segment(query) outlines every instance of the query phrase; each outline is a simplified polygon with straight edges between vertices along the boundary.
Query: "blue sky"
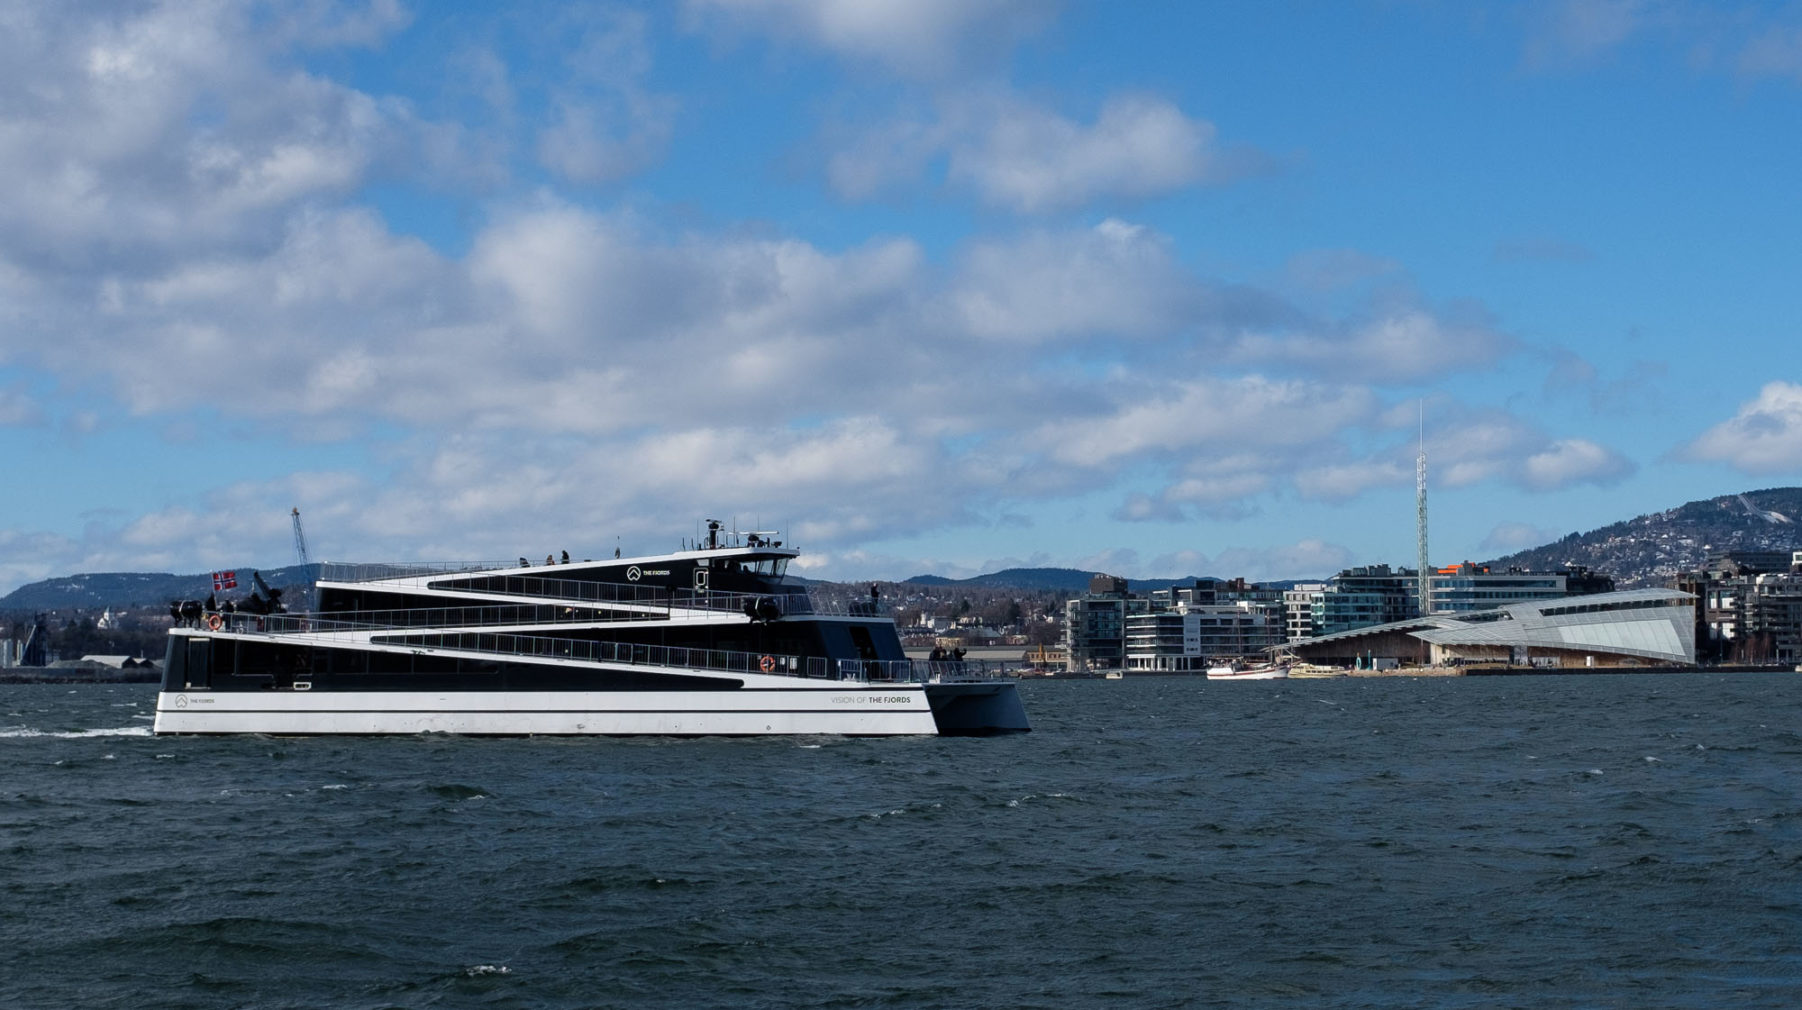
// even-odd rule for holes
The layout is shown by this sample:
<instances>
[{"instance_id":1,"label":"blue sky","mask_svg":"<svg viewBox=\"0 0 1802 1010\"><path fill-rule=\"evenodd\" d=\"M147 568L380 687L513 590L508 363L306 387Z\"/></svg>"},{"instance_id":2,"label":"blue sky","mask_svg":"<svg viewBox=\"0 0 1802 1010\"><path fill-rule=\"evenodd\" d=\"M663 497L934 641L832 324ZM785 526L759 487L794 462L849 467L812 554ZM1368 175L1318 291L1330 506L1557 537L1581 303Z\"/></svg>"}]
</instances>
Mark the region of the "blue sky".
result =
<instances>
[{"instance_id":1,"label":"blue sky","mask_svg":"<svg viewBox=\"0 0 1802 1010\"><path fill-rule=\"evenodd\" d=\"M952 0L689 0L667 3L34 3L0 2L0 576L0 590L66 572L272 566L291 561L288 509L301 508L315 556L344 560L463 559L664 550L708 516L785 530L816 577L861 579L1057 564L1138 576L1321 577L1349 563L1412 563L1416 411L1426 413L1436 564L1483 558L1691 499L1802 480L1802 356L1795 350L1802 227L1802 4L1651 0L1158 4Z\"/></svg>"}]
</instances>

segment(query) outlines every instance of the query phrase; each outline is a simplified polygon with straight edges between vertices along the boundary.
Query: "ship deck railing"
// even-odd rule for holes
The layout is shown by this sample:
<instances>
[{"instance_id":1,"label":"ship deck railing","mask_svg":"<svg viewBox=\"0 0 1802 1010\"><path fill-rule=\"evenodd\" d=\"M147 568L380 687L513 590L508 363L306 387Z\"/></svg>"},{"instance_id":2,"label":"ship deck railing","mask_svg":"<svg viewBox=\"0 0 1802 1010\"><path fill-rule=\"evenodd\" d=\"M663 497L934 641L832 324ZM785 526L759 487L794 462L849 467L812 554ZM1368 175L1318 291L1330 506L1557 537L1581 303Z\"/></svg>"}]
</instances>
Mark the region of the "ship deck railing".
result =
<instances>
[{"instance_id":1,"label":"ship deck railing","mask_svg":"<svg viewBox=\"0 0 1802 1010\"><path fill-rule=\"evenodd\" d=\"M321 580L347 583L401 579L490 571L518 567L514 562L409 562L363 563L323 562L319 576Z\"/></svg>"},{"instance_id":2,"label":"ship deck railing","mask_svg":"<svg viewBox=\"0 0 1802 1010\"><path fill-rule=\"evenodd\" d=\"M222 630L284 638L310 638L325 646L346 644L338 639L324 637L333 632L374 631L369 644L438 649L496 655L614 663L654 668L781 676L866 683L921 683L995 680L1013 676L1018 665L986 661L875 660L845 659L576 639L482 631L422 631L390 625L375 625L314 614L238 615Z\"/></svg>"},{"instance_id":3,"label":"ship deck railing","mask_svg":"<svg viewBox=\"0 0 1802 1010\"><path fill-rule=\"evenodd\" d=\"M666 609L694 609L725 612L746 612L746 606L763 607L766 600L774 611L765 610L761 616L831 616L872 617L885 616L890 612L880 600L816 599L809 593L762 593L688 589L638 583L620 583L519 574L485 574L490 568L423 563L416 565L346 565L333 563L323 567L321 581L359 582L377 579L409 587L552 600L560 603L609 604ZM338 576L351 569L380 571L388 574L351 578Z\"/></svg>"},{"instance_id":4,"label":"ship deck railing","mask_svg":"<svg viewBox=\"0 0 1802 1010\"><path fill-rule=\"evenodd\" d=\"M264 619L240 614L234 620L240 630L270 630L274 631L319 630L361 631L412 628L435 628L442 629L520 625L578 625L685 620L684 611L704 608L663 608L640 610L609 609L605 607L521 603L371 611L351 611L299 614L276 614ZM688 618L705 622L713 619L711 614ZM227 625L235 622L229 615L224 615ZM251 622L261 620L262 626Z\"/></svg>"},{"instance_id":5,"label":"ship deck railing","mask_svg":"<svg viewBox=\"0 0 1802 1010\"><path fill-rule=\"evenodd\" d=\"M375 643L504 655L542 657L625 664L654 668L768 675L867 683L919 683L993 680L1011 676L1007 664L984 661L872 660L842 659L632 643L563 639L540 636L479 632L435 632L376 636Z\"/></svg>"}]
</instances>

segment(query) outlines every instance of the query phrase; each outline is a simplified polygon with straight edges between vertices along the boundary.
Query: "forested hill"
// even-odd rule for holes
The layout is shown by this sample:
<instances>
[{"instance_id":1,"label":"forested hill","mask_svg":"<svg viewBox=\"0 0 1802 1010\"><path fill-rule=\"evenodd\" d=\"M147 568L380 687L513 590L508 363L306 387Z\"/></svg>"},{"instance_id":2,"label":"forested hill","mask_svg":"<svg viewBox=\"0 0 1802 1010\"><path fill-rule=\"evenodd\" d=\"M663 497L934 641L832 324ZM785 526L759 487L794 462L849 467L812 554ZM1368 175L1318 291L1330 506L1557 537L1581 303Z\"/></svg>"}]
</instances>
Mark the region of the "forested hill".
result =
<instances>
[{"instance_id":1,"label":"forested hill","mask_svg":"<svg viewBox=\"0 0 1802 1010\"><path fill-rule=\"evenodd\" d=\"M920 575L905 580L906 584L941 587L1011 588L1058 591L1070 594L1080 594L1087 591L1090 579L1097 573L1067 568L1013 568L962 579L952 579L935 575ZM1193 585L1197 580L1196 576L1177 579L1130 579L1131 591L1142 592L1179 585Z\"/></svg>"},{"instance_id":2,"label":"forested hill","mask_svg":"<svg viewBox=\"0 0 1802 1010\"><path fill-rule=\"evenodd\" d=\"M1661 584L1673 574L1699 567L1709 555L1732 550L1802 550L1802 488L1785 486L1690 502L1678 507L1625 520L1584 533L1573 533L1561 540L1489 561L1492 567L1516 566L1533 570L1549 570L1572 562L1614 576L1620 588Z\"/></svg>"},{"instance_id":3,"label":"forested hill","mask_svg":"<svg viewBox=\"0 0 1802 1010\"><path fill-rule=\"evenodd\" d=\"M163 573L87 573L45 580L21 587L0 599L0 611L40 611L78 609L98 610L145 606L159 606L178 599L204 599L212 590L211 573L182 575ZM262 570L263 577L271 586L286 591L291 587L308 587L316 580L319 566L315 564ZM247 596L252 588L251 568L241 566L237 571L238 588L226 594L235 599Z\"/></svg>"}]
</instances>

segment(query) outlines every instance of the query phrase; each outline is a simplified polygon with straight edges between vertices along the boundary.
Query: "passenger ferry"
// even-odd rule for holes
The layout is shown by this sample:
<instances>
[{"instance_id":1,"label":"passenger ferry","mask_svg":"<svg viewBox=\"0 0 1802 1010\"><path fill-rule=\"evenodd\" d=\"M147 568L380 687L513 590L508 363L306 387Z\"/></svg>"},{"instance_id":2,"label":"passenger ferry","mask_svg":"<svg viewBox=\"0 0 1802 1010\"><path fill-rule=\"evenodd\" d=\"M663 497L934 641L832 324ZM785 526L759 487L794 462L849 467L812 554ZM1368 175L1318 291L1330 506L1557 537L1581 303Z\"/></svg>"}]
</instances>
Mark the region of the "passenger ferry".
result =
<instances>
[{"instance_id":1,"label":"passenger ferry","mask_svg":"<svg viewBox=\"0 0 1802 1010\"><path fill-rule=\"evenodd\" d=\"M1030 729L1012 677L988 663L909 660L879 596L830 607L784 577L797 552L763 532L729 533L710 520L706 539L666 555L518 565L322 565L314 611L289 614L270 593L230 612L192 607L170 632L153 727L157 733L610 735L913 734L977 735Z\"/></svg>"}]
</instances>

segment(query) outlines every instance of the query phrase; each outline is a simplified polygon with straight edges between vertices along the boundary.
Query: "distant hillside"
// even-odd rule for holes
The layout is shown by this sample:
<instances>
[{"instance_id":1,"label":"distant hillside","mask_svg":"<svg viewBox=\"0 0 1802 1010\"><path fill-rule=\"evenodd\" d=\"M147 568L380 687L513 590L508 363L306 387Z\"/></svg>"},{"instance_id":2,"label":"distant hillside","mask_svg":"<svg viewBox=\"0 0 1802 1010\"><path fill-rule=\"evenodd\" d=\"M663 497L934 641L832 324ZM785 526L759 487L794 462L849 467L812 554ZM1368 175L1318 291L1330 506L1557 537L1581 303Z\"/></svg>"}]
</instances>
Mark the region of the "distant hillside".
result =
<instances>
[{"instance_id":1,"label":"distant hillside","mask_svg":"<svg viewBox=\"0 0 1802 1010\"><path fill-rule=\"evenodd\" d=\"M0 610L37 611L76 609L100 610L142 606L160 606L177 599L204 599L212 590L211 573L180 575L164 573L90 573L45 580L24 586L0 599ZM292 587L312 587L320 567L315 564L262 570L263 577L271 586L293 595ZM252 587L250 567L237 568L239 588L221 595L236 599L248 596Z\"/></svg>"},{"instance_id":2,"label":"distant hillside","mask_svg":"<svg viewBox=\"0 0 1802 1010\"><path fill-rule=\"evenodd\" d=\"M1548 570L1573 562L1613 576L1621 588L1660 584L1678 572L1698 568L1709 555L1732 550L1802 550L1802 488L1785 486L1691 502L1675 508L1622 521L1584 533L1572 533L1561 540L1489 561L1491 566Z\"/></svg>"},{"instance_id":3,"label":"distant hillside","mask_svg":"<svg viewBox=\"0 0 1802 1010\"><path fill-rule=\"evenodd\" d=\"M1015 588L1033 590L1046 590L1080 594L1087 591L1090 579L1098 573L1066 568L1013 568L992 573L956 580L934 575L920 575L905 580L904 584L943 587ZM1132 591L1141 593L1178 585L1189 586L1198 581L1213 581L1191 576L1183 578L1130 580L1129 586Z\"/></svg>"}]
</instances>

